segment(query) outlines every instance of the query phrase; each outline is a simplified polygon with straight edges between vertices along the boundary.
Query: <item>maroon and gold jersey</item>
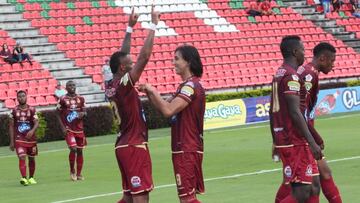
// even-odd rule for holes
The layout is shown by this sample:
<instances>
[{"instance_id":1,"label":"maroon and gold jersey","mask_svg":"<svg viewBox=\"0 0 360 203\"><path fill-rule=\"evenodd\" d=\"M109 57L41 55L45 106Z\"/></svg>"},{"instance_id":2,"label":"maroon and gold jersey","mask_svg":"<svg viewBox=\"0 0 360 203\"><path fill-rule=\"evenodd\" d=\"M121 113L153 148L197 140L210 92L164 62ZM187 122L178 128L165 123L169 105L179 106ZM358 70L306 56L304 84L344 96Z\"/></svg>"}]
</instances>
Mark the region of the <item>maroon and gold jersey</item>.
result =
<instances>
[{"instance_id":1,"label":"maroon and gold jersey","mask_svg":"<svg viewBox=\"0 0 360 203\"><path fill-rule=\"evenodd\" d=\"M82 96L76 95L72 97L68 95L65 95L59 99L57 107L60 112L62 122L67 130L71 132L79 134L81 136L83 136L83 119L79 117L79 113L85 111L85 100Z\"/></svg>"},{"instance_id":2,"label":"maroon and gold jersey","mask_svg":"<svg viewBox=\"0 0 360 203\"><path fill-rule=\"evenodd\" d=\"M120 79L114 79L110 81L106 88L105 92L111 103L114 113L120 129L119 137L115 146L131 145L146 144L148 141L148 130L146 125L146 121L144 111L137 91L134 87L134 84L128 72Z\"/></svg>"},{"instance_id":3,"label":"maroon and gold jersey","mask_svg":"<svg viewBox=\"0 0 360 203\"><path fill-rule=\"evenodd\" d=\"M292 122L288 109L288 105L285 99L285 96L290 94L299 96L305 92L303 81L299 77L295 69L284 63L276 72L272 82L272 89L271 102L270 117L272 126L271 126L271 131L273 135L275 144L278 147L282 147L296 145L303 145L307 143L305 137L299 133L295 126Z\"/></svg>"},{"instance_id":4,"label":"maroon and gold jersey","mask_svg":"<svg viewBox=\"0 0 360 203\"><path fill-rule=\"evenodd\" d=\"M20 106L16 106L11 112L10 114L10 118L13 119L14 123L14 134L15 142L24 145L32 146L32 145L36 144L36 136L34 132L33 136L29 139L26 138L27 133L34 127L34 121L38 119L35 108L33 107L28 106L24 109L20 108Z\"/></svg>"},{"instance_id":5,"label":"maroon and gold jersey","mask_svg":"<svg viewBox=\"0 0 360 203\"><path fill-rule=\"evenodd\" d=\"M198 77L191 77L179 86L176 92L173 96L173 98L180 97L190 104L182 110L171 118L172 151L176 153L177 152L203 152L203 129L205 106L205 91L201 85Z\"/></svg>"},{"instance_id":6,"label":"maroon and gold jersey","mask_svg":"<svg viewBox=\"0 0 360 203\"><path fill-rule=\"evenodd\" d=\"M314 67L312 63L310 63L305 66L299 67L297 71L297 72L302 80L303 78L305 88L306 90L306 95L301 95L302 105L302 111L306 117L306 118L313 119L313 117L311 114L316 104L318 96L319 90L319 73Z\"/></svg>"}]
</instances>

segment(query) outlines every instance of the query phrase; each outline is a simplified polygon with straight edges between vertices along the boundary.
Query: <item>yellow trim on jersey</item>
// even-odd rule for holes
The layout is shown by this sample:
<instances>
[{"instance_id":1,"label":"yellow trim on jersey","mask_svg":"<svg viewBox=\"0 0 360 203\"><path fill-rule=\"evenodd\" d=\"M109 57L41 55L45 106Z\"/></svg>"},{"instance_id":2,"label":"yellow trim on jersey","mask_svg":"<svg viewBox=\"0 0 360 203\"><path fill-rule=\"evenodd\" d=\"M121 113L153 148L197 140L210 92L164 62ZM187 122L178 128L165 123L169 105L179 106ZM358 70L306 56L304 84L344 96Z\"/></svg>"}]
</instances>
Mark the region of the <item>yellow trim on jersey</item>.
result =
<instances>
[{"instance_id":1,"label":"yellow trim on jersey","mask_svg":"<svg viewBox=\"0 0 360 203\"><path fill-rule=\"evenodd\" d=\"M177 196L182 197L190 195L193 195L191 194L195 193L195 189L194 187L192 191L188 193L180 194Z\"/></svg>"},{"instance_id":2,"label":"yellow trim on jersey","mask_svg":"<svg viewBox=\"0 0 360 203\"><path fill-rule=\"evenodd\" d=\"M147 191L145 192L151 191L154 187L152 184L151 187L144 190L139 191L135 192L129 192L132 194L137 194ZM129 189L129 191L130 191L130 190Z\"/></svg>"},{"instance_id":3,"label":"yellow trim on jersey","mask_svg":"<svg viewBox=\"0 0 360 203\"><path fill-rule=\"evenodd\" d=\"M276 148L285 148L294 147L294 145L292 144L288 145L280 145L274 147Z\"/></svg>"}]
</instances>

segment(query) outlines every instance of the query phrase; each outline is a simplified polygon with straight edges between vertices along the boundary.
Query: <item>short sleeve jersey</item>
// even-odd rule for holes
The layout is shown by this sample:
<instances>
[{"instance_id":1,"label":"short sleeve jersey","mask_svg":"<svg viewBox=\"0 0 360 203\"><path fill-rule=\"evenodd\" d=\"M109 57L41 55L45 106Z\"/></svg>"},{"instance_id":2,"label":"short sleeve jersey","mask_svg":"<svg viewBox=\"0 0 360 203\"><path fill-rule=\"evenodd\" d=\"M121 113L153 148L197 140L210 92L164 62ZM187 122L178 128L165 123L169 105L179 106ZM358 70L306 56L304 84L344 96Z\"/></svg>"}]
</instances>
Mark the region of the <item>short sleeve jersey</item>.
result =
<instances>
[{"instance_id":1,"label":"short sleeve jersey","mask_svg":"<svg viewBox=\"0 0 360 203\"><path fill-rule=\"evenodd\" d=\"M305 88L306 90L306 94L301 96L302 111L307 118L313 118L313 116L311 116L311 114L316 104L317 100L317 96L319 92L319 74L317 70L316 71L312 63L310 63L303 67L299 67L299 68L297 72L299 75L302 80L303 78Z\"/></svg>"},{"instance_id":2,"label":"short sleeve jersey","mask_svg":"<svg viewBox=\"0 0 360 203\"><path fill-rule=\"evenodd\" d=\"M205 91L202 86L198 77L191 77L179 86L176 92L172 98L179 97L183 99L190 104L178 113L171 118L171 134L172 150L174 153L179 152L197 152L202 153L204 144L203 141L203 129L205 106Z\"/></svg>"},{"instance_id":3,"label":"short sleeve jersey","mask_svg":"<svg viewBox=\"0 0 360 203\"><path fill-rule=\"evenodd\" d=\"M83 134L83 119L79 119L79 114L80 112L84 112L85 104L85 98L78 95L76 95L72 97L68 95L66 95L61 97L58 101L58 103L57 107L60 112L62 122L67 129L69 131L75 133Z\"/></svg>"},{"instance_id":4,"label":"short sleeve jersey","mask_svg":"<svg viewBox=\"0 0 360 203\"><path fill-rule=\"evenodd\" d=\"M272 82L272 90L270 112L270 117L272 125L271 127L271 131L275 140L275 145L279 147L284 146L301 145L306 144L305 138L298 132L296 128L292 122L288 109L288 105L285 99L285 96L290 94L294 95L298 95L300 98L301 92L305 91L302 81L294 68L284 63L276 72Z\"/></svg>"},{"instance_id":5,"label":"short sleeve jersey","mask_svg":"<svg viewBox=\"0 0 360 203\"><path fill-rule=\"evenodd\" d=\"M14 122L14 130L15 142L19 143L28 144L32 144L36 143L36 136L35 134L29 139L26 138L27 133L34 127L34 121L38 119L35 108L33 107L28 106L28 107L24 109L20 108L20 106L16 106L11 112L9 116Z\"/></svg>"},{"instance_id":6,"label":"short sleeve jersey","mask_svg":"<svg viewBox=\"0 0 360 203\"><path fill-rule=\"evenodd\" d=\"M114 79L110 81L106 88L105 92L111 103L112 108L119 126L120 131L119 136L120 136L116 144L117 146L130 145L146 144L148 141L148 130L146 124L146 120L143 108L137 91L134 87L133 82L128 72L120 79Z\"/></svg>"}]
</instances>

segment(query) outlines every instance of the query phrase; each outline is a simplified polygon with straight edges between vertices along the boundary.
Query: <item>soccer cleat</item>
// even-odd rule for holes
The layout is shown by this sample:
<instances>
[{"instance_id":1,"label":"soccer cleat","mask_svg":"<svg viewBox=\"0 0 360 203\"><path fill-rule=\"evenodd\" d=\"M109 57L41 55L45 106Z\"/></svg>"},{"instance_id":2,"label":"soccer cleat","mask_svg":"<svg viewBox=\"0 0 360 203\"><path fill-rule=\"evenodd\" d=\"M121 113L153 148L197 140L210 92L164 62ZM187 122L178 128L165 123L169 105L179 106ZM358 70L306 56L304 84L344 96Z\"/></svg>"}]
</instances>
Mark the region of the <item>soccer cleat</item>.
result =
<instances>
[{"instance_id":1,"label":"soccer cleat","mask_svg":"<svg viewBox=\"0 0 360 203\"><path fill-rule=\"evenodd\" d=\"M26 178L22 178L21 177L20 182L23 186L28 186L29 184L28 180Z\"/></svg>"},{"instance_id":2,"label":"soccer cleat","mask_svg":"<svg viewBox=\"0 0 360 203\"><path fill-rule=\"evenodd\" d=\"M70 173L70 177L72 181L76 181L77 179L77 177L75 173Z\"/></svg>"},{"instance_id":3,"label":"soccer cleat","mask_svg":"<svg viewBox=\"0 0 360 203\"><path fill-rule=\"evenodd\" d=\"M85 179L82 175L78 175L77 178L77 180L84 180Z\"/></svg>"},{"instance_id":4,"label":"soccer cleat","mask_svg":"<svg viewBox=\"0 0 360 203\"><path fill-rule=\"evenodd\" d=\"M32 177L33 178L29 178L28 181L28 183L32 185L33 184L37 184L36 180Z\"/></svg>"}]
</instances>

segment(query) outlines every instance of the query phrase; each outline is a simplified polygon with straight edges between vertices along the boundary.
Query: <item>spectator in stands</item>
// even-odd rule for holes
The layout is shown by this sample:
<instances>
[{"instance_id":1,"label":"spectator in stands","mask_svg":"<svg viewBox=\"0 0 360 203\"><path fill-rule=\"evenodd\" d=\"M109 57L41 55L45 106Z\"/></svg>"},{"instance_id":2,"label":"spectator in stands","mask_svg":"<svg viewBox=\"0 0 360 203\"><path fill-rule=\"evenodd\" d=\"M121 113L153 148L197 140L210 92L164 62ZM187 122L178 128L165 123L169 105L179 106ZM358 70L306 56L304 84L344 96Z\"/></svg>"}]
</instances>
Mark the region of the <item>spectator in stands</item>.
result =
<instances>
[{"instance_id":1,"label":"spectator in stands","mask_svg":"<svg viewBox=\"0 0 360 203\"><path fill-rule=\"evenodd\" d=\"M341 7L342 1L343 0L332 0L332 4L333 6L334 12L339 12Z\"/></svg>"},{"instance_id":2,"label":"spectator in stands","mask_svg":"<svg viewBox=\"0 0 360 203\"><path fill-rule=\"evenodd\" d=\"M262 14L260 10L257 2L251 2L248 9L246 11L247 14L254 17L257 16L261 16Z\"/></svg>"},{"instance_id":3,"label":"spectator in stands","mask_svg":"<svg viewBox=\"0 0 360 203\"><path fill-rule=\"evenodd\" d=\"M360 8L359 8L355 9L355 10L352 15L355 17L360 18Z\"/></svg>"},{"instance_id":4,"label":"spectator in stands","mask_svg":"<svg viewBox=\"0 0 360 203\"><path fill-rule=\"evenodd\" d=\"M27 60L30 64L31 66L32 64L32 62L29 54L24 52L24 49L18 41L16 44L16 45L13 50L13 56L17 62L19 62L21 65L22 67L22 61Z\"/></svg>"},{"instance_id":5,"label":"spectator in stands","mask_svg":"<svg viewBox=\"0 0 360 203\"><path fill-rule=\"evenodd\" d=\"M269 0L265 0L259 3L259 8L262 15L271 15L275 13L272 11L271 4Z\"/></svg>"},{"instance_id":6,"label":"spectator in stands","mask_svg":"<svg viewBox=\"0 0 360 203\"><path fill-rule=\"evenodd\" d=\"M109 59L107 56L104 61L105 61L105 63L102 68L102 75L103 73L104 82L105 88L113 78L113 73L112 75L111 69L109 65ZM105 93L105 101L108 101L108 98Z\"/></svg>"},{"instance_id":7,"label":"spectator in stands","mask_svg":"<svg viewBox=\"0 0 360 203\"><path fill-rule=\"evenodd\" d=\"M58 99L63 96L66 95L67 91L63 88L60 82L58 82L55 90L54 94L56 97Z\"/></svg>"},{"instance_id":8,"label":"spectator in stands","mask_svg":"<svg viewBox=\"0 0 360 203\"><path fill-rule=\"evenodd\" d=\"M258 0L256 3L255 1L250 3L249 7L246 11L248 15L255 17L255 16L270 15L274 14L271 8L271 4L269 0L264 0L262 1Z\"/></svg>"},{"instance_id":9,"label":"spectator in stands","mask_svg":"<svg viewBox=\"0 0 360 203\"><path fill-rule=\"evenodd\" d=\"M12 64L16 62L16 60L14 59L12 54L6 43L5 42L2 46L2 49L0 53L0 57L3 58L4 61L12 65Z\"/></svg>"},{"instance_id":10,"label":"spectator in stands","mask_svg":"<svg viewBox=\"0 0 360 203\"><path fill-rule=\"evenodd\" d=\"M323 6L323 10L325 15L330 12L331 12L330 6L331 0L321 0L321 2Z\"/></svg>"}]
</instances>

